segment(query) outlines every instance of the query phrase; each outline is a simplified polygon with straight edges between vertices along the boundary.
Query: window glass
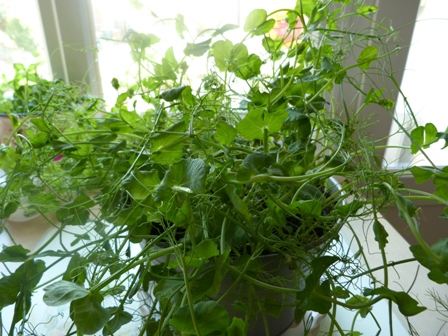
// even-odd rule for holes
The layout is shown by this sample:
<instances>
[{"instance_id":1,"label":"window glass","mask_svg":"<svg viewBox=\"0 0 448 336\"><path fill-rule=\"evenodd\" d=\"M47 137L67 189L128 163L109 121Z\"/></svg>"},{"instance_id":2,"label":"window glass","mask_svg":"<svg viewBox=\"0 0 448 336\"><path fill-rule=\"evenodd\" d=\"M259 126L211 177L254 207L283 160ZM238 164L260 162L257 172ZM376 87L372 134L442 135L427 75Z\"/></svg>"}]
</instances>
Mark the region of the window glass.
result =
<instances>
[{"instance_id":1,"label":"window glass","mask_svg":"<svg viewBox=\"0 0 448 336\"><path fill-rule=\"evenodd\" d=\"M99 49L98 58L103 86L103 91L106 101L112 101L117 94L110 84L112 79L117 78L122 86L132 85L138 75L137 68L132 66L133 62L129 47L125 39L133 32L148 34L153 34L161 40L153 47L162 55L169 47L174 46L175 55L180 59L183 55L183 49L187 43L197 43L207 39L206 35L198 35L207 29L221 27L225 24L232 24L242 26L247 15L255 8L263 8L268 11L276 9L283 5L292 8L295 4L295 0L281 0L274 2L266 0L251 1L243 0L212 1L208 0L167 0L161 1L139 0L91 0ZM175 31L176 19L182 19L189 32L183 32L183 38ZM200 71L205 69L204 64L197 60L197 64L189 63L189 73L196 71L196 75L201 76ZM228 32L225 36L232 38L233 32ZM244 37L233 36L236 41Z\"/></svg>"},{"instance_id":2,"label":"window glass","mask_svg":"<svg viewBox=\"0 0 448 336\"><path fill-rule=\"evenodd\" d=\"M408 58L401 88L417 120L418 124L423 126L427 123L433 123L439 132L447 132L448 122L448 109L446 105L448 69L446 65L446 56L448 52L448 45L443 38L448 30L448 0L421 0L417 20L415 26ZM437 166L446 165L448 160L445 152L439 149L445 145L445 141L439 141L425 151L429 158L421 154L413 155L407 150L397 148L386 152L386 160L388 165L401 167L407 165L411 162L421 165L428 165L432 163ZM407 107L403 99L397 101L396 118L406 123L412 130L413 124L407 117ZM389 143L398 146L408 146L403 137L394 136ZM397 130L392 129L392 134Z\"/></svg>"},{"instance_id":3,"label":"window glass","mask_svg":"<svg viewBox=\"0 0 448 336\"><path fill-rule=\"evenodd\" d=\"M44 77L49 77L50 73L48 64L46 46L44 40L40 16L36 0L2 0L0 3L0 67L2 76L8 80L13 79L15 72L13 65L15 63L20 63L27 67L32 64L39 64L38 73Z\"/></svg>"}]
</instances>

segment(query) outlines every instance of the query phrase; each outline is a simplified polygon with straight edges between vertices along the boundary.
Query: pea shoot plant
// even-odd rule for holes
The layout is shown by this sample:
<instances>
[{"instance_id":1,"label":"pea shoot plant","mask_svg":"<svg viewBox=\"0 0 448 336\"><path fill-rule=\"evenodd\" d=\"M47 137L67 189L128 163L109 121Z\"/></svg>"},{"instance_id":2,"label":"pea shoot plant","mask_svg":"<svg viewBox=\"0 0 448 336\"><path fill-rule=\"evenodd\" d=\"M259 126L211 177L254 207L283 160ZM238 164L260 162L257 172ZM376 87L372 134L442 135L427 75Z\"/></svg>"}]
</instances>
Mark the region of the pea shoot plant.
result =
<instances>
[{"instance_id":1,"label":"pea shoot plant","mask_svg":"<svg viewBox=\"0 0 448 336\"><path fill-rule=\"evenodd\" d=\"M19 266L0 278L0 309L15 305L8 335L21 334L28 326L34 292L44 288L43 301L50 306L67 306L66 333L113 335L130 322L137 322L136 335L246 335L257 318L269 332L269 316L278 317L285 308L292 308L294 320L301 321L308 310L331 315L336 305L368 315L375 304L386 299L408 317L426 310L405 291L392 291L387 281L377 282L370 267L358 267L359 262L339 249L339 230L356 218L371 224L379 253L385 254L388 233L380 221L381 211L395 204L419 243L410 248L416 260L429 270L429 278L440 285L448 283L447 239L429 246L418 232L418 212L411 199L420 198L447 205L447 168L410 166L399 171L390 170L381 163L379 141L367 131L376 118L362 113L368 107L393 116L394 104L389 91L373 81L366 90L362 80L377 77L394 83L394 71L385 71L393 54L399 52L394 38L398 33L374 21L376 7L349 0L298 0L295 7L267 13L264 9L253 9L242 27L227 25L205 31L186 43L180 55L171 47L162 54L157 50L158 36L131 31L126 37L139 71L134 85L124 89L116 78L112 82L118 97L109 109L98 99L87 99L70 113L60 113L66 108L54 89L37 107L24 133L15 135L15 143L0 146L0 163L7 176L0 188L0 220L5 223L17 211L44 216L55 227L47 240L31 252L19 244L2 248L0 262ZM400 130L410 138L413 152L423 151L431 144L448 137L430 124L409 129L402 126ZM417 182L433 179L438 188L433 194L405 188L398 178L404 174L412 174ZM263 256L274 256L289 272L275 276L263 267ZM189 63L198 58L205 69L199 85L193 85L189 73ZM355 292L351 284L364 275L372 278L367 287ZM355 329L347 333L333 317L329 333L355 334ZM180 37L189 35L180 15L174 22ZM232 289L244 285L248 298L232 297ZM347 87L354 91L363 104L354 108ZM241 28L245 38L236 42L226 37ZM53 273L59 263L67 264L61 274ZM365 251L360 244L358 258L365 261ZM362 21L371 27L356 30ZM350 277L342 271L353 265ZM49 249L55 241L61 247ZM340 181L336 189L332 177ZM138 301L138 309L128 307ZM385 258L384 271L390 267Z\"/></svg>"}]
</instances>

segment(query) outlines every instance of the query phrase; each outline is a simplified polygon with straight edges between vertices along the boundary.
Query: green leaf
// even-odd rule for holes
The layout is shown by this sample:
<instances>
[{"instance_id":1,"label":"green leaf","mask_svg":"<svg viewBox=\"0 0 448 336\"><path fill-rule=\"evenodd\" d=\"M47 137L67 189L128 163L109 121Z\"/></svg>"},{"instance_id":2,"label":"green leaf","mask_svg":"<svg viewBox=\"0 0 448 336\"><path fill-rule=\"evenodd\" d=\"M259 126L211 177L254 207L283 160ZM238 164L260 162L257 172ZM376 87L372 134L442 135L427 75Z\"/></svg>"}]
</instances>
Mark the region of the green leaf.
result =
<instances>
[{"instance_id":1,"label":"green leaf","mask_svg":"<svg viewBox=\"0 0 448 336\"><path fill-rule=\"evenodd\" d=\"M31 297L45 270L45 262L41 260L27 260L21 265L11 274L7 276L3 275L0 279L0 311L4 308L15 303L15 310L13 318L12 325L24 318L31 308Z\"/></svg>"},{"instance_id":2,"label":"green leaf","mask_svg":"<svg viewBox=\"0 0 448 336\"><path fill-rule=\"evenodd\" d=\"M52 284L44 288L44 293L43 300L47 305L52 306L59 306L87 296L90 293L84 287L78 284L63 280Z\"/></svg>"},{"instance_id":3,"label":"green leaf","mask_svg":"<svg viewBox=\"0 0 448 336\"><path fill-rule=\"evenodd\" d=\"M210 48L211 38L207 40L199 43L191 44L193 43L187 43L187 45L185 49L184 50L184 54L188 56L196 56L198 57L204 55Z\"/></svg>"},{"instance_id":4,"label":"green leaf","mask_svg":"<svg viewBox=\"0 0 448 336\"><path fill-rule=\"evenodd\" d=\"M322 213L322 202L319 200L301 200L297 202L296 202L290 205L294 205L299 213L305 215L309 215L319 217Z\"/></svg>"},{"instance_id":5,"label":"green leaf","mask_svg":"<svg viewBox=\"0 0 448 336\"><path fill-rule=\"evenodd\" d=\"M263 298L263 303L262 301L263 307L263 312L267 314L276 318L280 318L279 317L283 310L283 304L279 298L275 296L269 296L265 298Z\"/></svg>"},{"instance_id":6,"label":"green leaf","mask_svg":"<svg viewBox=\"0 0 448 336\"><path fill-rule=\"evenodd\" d=\"M11 246L3 247L3 249L0 253L0 262L23 262L27 260L28 259L28 255L27 254L31 251L27 249L26 249L21 245L15 245Z\"/></svg>"},{"instance_id":7,"label":"green leaf","mask_svg":"<svg viewBox=\"0 0 448 336\"><path fill-rule=\"evenodd\" d=\"M230 185L225 186L225 190L231 201L233 206L243 217L248 223L251 223L252 219L251 213L246 203L240 198L236 192L235 187Z\"/></svg>"},{"instance_id":8,"label":"green leaf","mask_svg":"<svg viewBox=\"0 0 448 336\"><path fill-rule=\"evenodd\" d=\"M136 111L129 111L126 109L120 109L120 115L121 119L129 125L133 127L140 126L143 121Z\"/></svg>"},{"instance_id":9,"label":"green leaf","mask_svg":"<svg viewBox=\"0 0 448 336\"><path fill-rule=\"evenodd\" d=\"M201 194L205 192L205 183L209 168L202 159L195 159L189 158L187 159L183 159L171 165L169 169L166 173L161 183L161 186L166 186L177 191L183 191L187 193Z\"/></svg>"},{"instance_id":10,"label":"green leaf","mask_svg":"<svg viewBox=\"0 0 448 336\"><path fill-rule=\"evenodd\" d=\"M420 126L411 131L411 137L412 141L411 146L411 153L416 154L421 148L425 149L430 147L430 145L438 141L439 139L437 135L437 129L434 124L428 123L424 126Z\"/></svg>"},{"instance_id":11,"label":"green leaf","mask_svg":"<svg viewBox=\"0 0 448 336\"><path fill-rule=\"evenodd\" d=\"M271 155L266 154L262 153L253 153L248 155L244 159L242 163L242 167L244 167L251 174L249 175L254 175L268 172L268 168L272 166L275 162Z\"/></svg>"},{"instance_id":12,"label":"green leaf","mask_svg":"<svg viewBox=\"0 0 448 336\"><path fill-rule=\"evenodd\" d=\"M436 135L439 140L443 140L445 141L445 145L441 148L443 149L447 147L448 147L448 132L437 132Z\"/></svg>"},{"instance_id":13,"label":"green leaf","mask_svg":"<svg viewBox=\"0 0 448 336\"><path fill-rule=\"evenodd\" d=\"M416 183L420 184L425 182L430 179L436 174L438 170L437 169L433 167L417 166L413 166L410 170L413 176Z\"/></svg>"},{"instance_id":14,"label":"green leaf","mask_svg":"<svg viewBox=\"0 0 448 336\"><path fill-rule=\"evenodd\" d=\"M255 54L250 54L249 56L248 50L246 45L240 43L233 46L230 52L230 58L228 64L228 71L232 72L239 78L243 79L247 79L251 78L260 74L260 70L262 62L259 56Z\"/></svg>"},{"instance_id":15,"label":"green leaf","mask_svg":"<svg viewBox=\"0 0 448 336\"><path fill-rule=\"evenodd\" d=\"M231 336L246 336L246 323L241 318L233 317L231 324L226 329L226 335Z\"/></svg>"},{"instance_id":16,"label":"green leaf","mask_svg":"<svg viewBox=\"0 0 448 336\"><path fill-rule=\"evenodd\" d=\"M363 70L367 70L370 66L372 62L372 61L376 59L378 55L378 49L374 46L368 46L362 51L357 60L359 67Z\"/></svg>"},{"instance_id":17,"label":"green leaf","mask_svg":"<svg viewBox=\"0 0 448 336\"><path fill-rule=\"evenodd\" d=\"M357 8L357 13L364 15L369 15L377 12L379 7L373 6L364 5Z\"/></svg>"},{"instance_id":18,"label":"green leaf","mask_svg":"<svg viewBox=\"0 0 448 336\"><path fill-rule=\"evenodd\" d=\"M162 92L160 96L161 96L161 98L168 102L171 102L177 99L181 96L182 92L187 86L182 86L175 88Z\"/></svg>"},{"instance_id":19,"label":"green leaf","mask_svg":"<svg viewBox=\"0 0 448 336\"><path fill-rule=\"evenodd\" d=\"M195 248L192 255L195 258L199 258L208 259L219 255L220 253L217 247L215 242L213 240L207 239L209 240L204 240L199 243Z\"/></svg>"},{"instance_id":20,"label":"green leaf","mask_svg":"<svg viewBox=\"0 0 448 336\"><path fill-rule=\"evenodd\" d=\"M382 295L396 303L401 313L405 316L413 316L427 309L424 307L418 306L419 302L412 298L408 293L404 292L397 292L385 287L378 287L380 288L368 289L364 289L364 295L368 296L375 295Z\"/></svg>"},{"instance_id":21,"label":"green leaf","mask_svg":"<svg viewBox=\"0 0 448 336\"><path fill-rule=\"evenodd\" d=\"M220 144L228 146L232 144L237 134L237 130L232 126L226 123L226 122L221 121L217 123L216 128L216 132L214 136L215 140L217 140Z\"/></svg>"},{"instance_id":22,"label":"green leaf","mask_svg":"<svg viewBox=\"0 0 448 336\"><path fill-rule=\"evenodd\" d=\"M383 225L377 220L375 220L373 224L373 230L375 237L375 241L377 241L379 245L380 249L384 249L387 243L388 243L387 236L388 238L388 234Z\"/></svg>"},{"instance_id":23,"label":"green leaf","mask_svg":"<svg viewBox=\"0 0 448 336\"><path fill-rule=\"evenodd\" d=\"M322 314L325 314L329 312L332 306L331 302L328 301L313 295L311 295L308 299L305 306L306 309L318 312ZM315 288L314 292L327 297L331 297L330 285L329 280L325 280L318 286Z\"/></svg>"},{"instance_id":24,"label":"green leaf","mask_svg":"<svg viewBox=\"0 0 448 336\"><path fill-rule=\"evenodd\" d=\"M184 288L184 283L182 278L177 279L172 277L173 278L164 278L160 280L154 288L154 289L153 293L156 298L162 301L171 298L172 296L183 288Z\"/></svg>"},{"instance_id":25,"label":"green leaf","mask_svg":"<svg viewBox=\"0 0 448 336\"><path fill-rule=\"evenodd\" d=\"M370 301L369 298L359 295L355 295L346 301L347 304L354 305L360 305L368 303ZM368 314L373 308L372 306L366 306L366 307L358 309L359 312L361 317L364 318L365 318Z\"/></svg>"},{"instance_id":26,"label":"green leaf","mask_svg":"<svg viewBox=\"0 0 448 336\"><path fill-rule=\"evenodd\" d=\"M236 126L236 128L240 134L248 140L263 139L265 129L271 134L279 131L282 127L283 123L288 116L287 110L278 110L273 113L269 113L266 109L262 108L255 108L250 111Z\"/></svg>"},{"instance_id":27,"label":"green leaf","mask_svg":"<svg viewBox=\"0 0 448 336\"><path fill-rule=\"evenodd\" d=\"M175 328L182 333L191 334L196 334L192 318L192 314L194 314L199 331L203 335L207 335L212 333L226 330L230 322L228 313L226 309L214 301L208 301L204 302L199 302L193 305L193 311L190 311L190 306L188 305L183 306L175 312L172 319L170 319L170 324Z\"/></svg>"},{"instance_id":28,"label":"green leaf","mask_svg":"<svg viewBox=\"0 0 448 336\"><path fill-rule=\"evenodd\" d=\"M66 221L73 225L81 225L85 224L88 220L90 216L89 209L93 207L95 203L91 200L89 196L84 194L79 196L72 201L66 203L57 209L56 216L59 221Z\"/></svg>"},{"instance_id":29,"label":"green leaf","mask_svg":"<svg viewBox=\"0 0 448 336\"><path fill-rule=\"evenodd\" d=\"M228 66L231 58L231 54L233 46L232 42L228 40L222 41L224 40L220 40L220 41L215 42L212 47L213 53L213 57L216 65L220 71L224 72L228 70Z\"/></svg>"},{"instance_id":30,"label":"green leaf","mask_svg":"<svg viewBox=\"0 0 448 336\"><path fill-rule=\"evenodd\" d=\"M430 248L433 254L428 253L422 246L418 245L411 246L410 249L415 258L419 261L419 263L425 267L429 270L428 277L435 282L441 284L448 284L448 238L444 238L439 240Z\"/></svg>"},{"instance_id":31,"label":"green leaf","mask_svg":"<svg viewBox=\"0 0 448 336\"><path fill-rule=\"evenodd\" d=\"M185 38L184 37L183 34L186 30L186 28L184 20L184 16L181 14L177 14L176 16L175 27L176 31L181 39Z\"/></svg>"},{"instance_id":32,"label":"green leaf","mask_svg":"<svg viewBox=\"0 0 448 336\"><path fill-rule=\"evenodd\" d=\"M398 199L396 201L397 207L399 211L399 216L402 218L406 218L405 214L407 213L410 217L414 216L417 210L417 208L413 203L413 202L408 199L406 199L403 195L399 194L397 194Z\"/></svg>"},{"instance_id":33,"label":"green leaf","mask_svg":"<svg viewBox=\"0 0 448 336\"><path fill-rule=\"evenodd\" d=\"M170 164L179 160L182 156L182 140L186 138L186 136L181 134L175 134L178 133L183 133L186 129L186 124L182 121L172 126L165 130L166 132L158 133L151 137L151 145L152 159L156 162L162 164Z\"/></svg>"},{"instance_id":34,"label":"green leaf","mask_svg":"<svg viewBox=\"0 0 448 336\"><path fill-rule=\"evenodd\" d=\"M249 13L249 14L246 18L244 26L244 31L247 32L254 30L264 23L265 23L267 18L267 14L266 10L262 9L256 9Z\"/></svg>"},{"instance_id":35,"label":"green leaf","mask_svg":"<svg viewBox=\"0 0 448 336\"><path fill-rule=\"evenodd\" d=\"M103 336L114 335L115 332L119 330L122 326L132 321L133 315L128 312L124 311L121 309L117 312L116 312L112 319L109 321L107 323L104 327L102 333Z\"/></svg>"},{"instance_id":36,"label":"green leaf","mask_svg":"<svg viewBox=\"0 0 448 336\"><path fill-rule=\"evenodd\" d=\"M110 311L100 306L103 299L102 295L98 293L94 294L89 293L88 295L82 298L72 301L70 308L71 312L70 316L76 325L78 332L89 334L93 334L101 330L110 319L111 315Z\"/></svg>"},{"instance_id":37,"label":"green leaf","mask_svg":"<svg viewBox=\"0 0 448 336\"><path fill-rule=\"evenodd\" d=\"M147 198L154 190L160 181L158 173L156 170L146 171L141 171L137 169L132 172L131 176L124 181L124 185L126 189L131 195L134 199L138 200L142 200Z\"/></svg>"},{"instance_id":38,"label":"green leaf","mask_svg":"<svg viewBox=\"0 0 448 336\"><path fill-rule=\"evenodd\" d=\"M233 30L239 28L239 26L238 25L230 24L226 24L220 28L216 29L212 36L216 36L221 35L230 30Z\"/></svg>"}]
</instances>

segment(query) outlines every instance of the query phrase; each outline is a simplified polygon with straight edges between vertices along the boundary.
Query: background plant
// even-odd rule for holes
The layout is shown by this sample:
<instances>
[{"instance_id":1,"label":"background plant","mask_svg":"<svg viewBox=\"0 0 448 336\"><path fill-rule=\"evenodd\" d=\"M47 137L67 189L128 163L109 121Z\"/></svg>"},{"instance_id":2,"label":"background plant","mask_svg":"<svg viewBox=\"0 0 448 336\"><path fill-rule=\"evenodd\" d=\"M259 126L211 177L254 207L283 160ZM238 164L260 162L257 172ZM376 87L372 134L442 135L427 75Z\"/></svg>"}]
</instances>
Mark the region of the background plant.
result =
<instances>
[{"instance_id":1,"label":"background plant","mask_svg":"<svg viewBox=\"0 0 448 336\"><path fill-rule=\"evenodd\" d=\"M276 282L260 281L256 276L256 256L266 250L283 254L292 266L299 260L310 268L302 288L294 289L298 320L308 309L331 315L336 305L358 310L361 317L369 315L373 305L384 299L397 304L404 316L411 316L425 310L405 292L391 290L388 281L387 234L379 219L380 210L395 203L421 244L411 247L416 259L431 271L430 278L439 283L446 283L445 239L430 248L418 233L417 210L410 201L417 196L444 203L445 170L434 167L395 171L384 169L377 151L382 149L384 139L371 138L367 127L374 117L363 115L364 108L373 106L381 113L393 113L393 103L376 78L393 81L393 72L388 70L389 59L397 50L393 38L396 33L379 24L363 31L356 31L352 19L369 21L376 8L349 1L299 1L295 9L280 10L269 14L262 10L253 10L243 28L246 34L242 42L232 42L224 37L236 27L229 25L206 31L193 41L187 42L181 58L170 48L159 61L150 54L159 39L154 35L131 32L127 37L133 55L141 69L135 85L124 90L116 79L111 82L117 92L117 100L111 110L104 110L96 99L68 114L59 114L51 94L40 104L25 137L18 137L16 146L1 146L2 167L8 174L2 189L2 219L6 219L20 207L43 214L54 211L58 221L52 240L76 227L82 232L73 234L71 241L62 242L63 250L44 251L46 244L34 253L15 246L4 249L1 256L3 262L20 262L22 266L0 280L0 285L11 294L0 303L2 307L23 301L22 309L16 310L10 332L29 313L32 291L45 286L45 302L50 305L70 304L71 320L78 333L112 334L133 317L125 305L131 298L137 301L137 293L152 289L154 301L142 319L141 334L232 334L245 332L244 320L236 316L232 319L220 303L218 288L227 273L239 274L253 285L268 287L279 292L286 291ZM339 246L337 235L340 225L348 225L354 217L370 223L383 258L384 282L375 281L374 267L361 268L366 259L359 247L359 261L348 257ZM418 181L434 178L442 188L433 195L405 189L398 177L411 172ZM40 276L55 266L44 263L42 256L71 259L62 277L40 284ZM191 57L203 57L208 72L197 87L187 76ZM409 133L415 149L419 151L437 139L444 139L444 133L437 133L422 128L429 141ZM268 35L276 23L272 16L281 13L289 26L288 35L273 38ZM329 194L324 189L330 176L339 176L344 193ZM372 284L360 293L351 289L364 274L372 277ZM310 252L310 246L325 232L335 239ZM303 223L294 231L286 225L290 216ZM352 101L361 96L364 103L354 111ZM354 96L344 94L348 84L357 90ZM344 333L335 318L330 329ZM177 20L175 27L181 36L186 28ZM105 308L102 301L114 297L114 305ZM263 47L252 52L252 40ZM372 79L367 86L360 84L364 77ZM133 246L142 242L144 247L134 252ZM301 21L303 28L298 32L296 23ZM290 34L296 37L284 46ZM355 273L348 275L343 271L350 268ZM360 237L355 237L355 243L362 245ZM19 288L17 279L27 286Z\"/></svg>"}]
</instances>

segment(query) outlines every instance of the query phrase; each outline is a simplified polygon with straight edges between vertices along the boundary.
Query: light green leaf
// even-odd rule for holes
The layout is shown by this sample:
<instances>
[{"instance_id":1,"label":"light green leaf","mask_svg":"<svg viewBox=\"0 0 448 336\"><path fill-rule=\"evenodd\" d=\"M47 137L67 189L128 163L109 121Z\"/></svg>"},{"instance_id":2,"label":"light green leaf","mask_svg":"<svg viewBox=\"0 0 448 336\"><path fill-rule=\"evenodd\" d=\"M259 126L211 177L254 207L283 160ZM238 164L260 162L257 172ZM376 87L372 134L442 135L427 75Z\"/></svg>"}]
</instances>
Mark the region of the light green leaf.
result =
<instances>
[{"instance_id":1,"label":"light green leaf","mask_svg":"<svg viewBox=\"0 0 448 336\"><path fill-rule=\"evenodd\" d=\"M68 303L72 302L74 300L82 298L88 295L89 291L82 286L78 284L63 280L52 284L44 288L45 293L43 297L43 301L50 306L59 306Z\"/></svg>"},{"instance_id":2,"label":"light green leaf","mask_svg":"<svg viewBox=\"0 0 448 336\"><path fill-rule=\"evenodd\" d=\"M248 32L257 28L266 21L267 17L267 13L266 10L262 9L254 9L246 18L244 26L244 32Z\"/></svg>"},{"instance_id":3,"label":"light green leaf","mask_svg":"<svg viewBox=\"0 0 448 336\"><path fill-rule=\"evenodd\" d=\"M139 124L143 122L139 115L138 115L136 111L129 111L126 109L122 109L124 108L120 109L120 115L121 119L129 125L133 127L139 126Z\"/></svg>"},{"instance_id":4,"label":"light green leaf","mask_svg":"<svg viewBox=\"0 0 448 336\"><path fill-rule=\"evenodd\" d=\"M368 303L370 300L369 298L359 295L355 295L346 301L347 304L354 305L360 305ZM366 306L366 307L358 309L359 312L361 317L364 318L365 318L372 309L372 306Z\"/></svg>"},{"instance_id":5,"label":"light green leaf","mask_svg":"<svg viewBox=\"0 0 448 336\"><path fill-rule=\"evenodd\" d=\"M216 36L221 35L230 30L236 29L240 26L232 24L231 24L226 24L220 28L216 29L212 36Z\"/></svg>"},{"instance_id":6,"label":"light green leaf","mask_svg":"<svg viewBox=\"0 0 448 336\"><path fill-rule=\"evenodd\" d=\"M358 13L364 15L369 15L377 12L378 11L378 7L374 6L365 5L363 6L358 7L357 12Z\"/></svg>"},{"instance_id":7,"label":"light green leaf","mask_svg":"<svg viewBox=\"0 0 448 336\"><path fill-rule=\"evenodd\" d=\"M224 72L228 70L228 66L231 58L231 52L233 47L233 43L231 41L227 40L223 41L222 40L215 42L213 45L213 55L216 66L218 67L220 71Z\"/></svg>"},{"instance_id":8,"label":"light green leaf","mask_svg":"<svg viewBox=\"0 0 448 336\"><path fill-rule=\"evenodd\" d=\"M271 134L279 131L282 127L284 120L288 117L288 113L284 110L278 110L273 113L269 113L266 109L262 108L257 108L252 110L237 124L236 128L241 135L249 140L259 139L263 139L265 129Z\"/></svg>"},{"instance_id":9,"label":"light green leaf","mask_svg":"<svg viewBox=\"0 0 448 336\"><path fill-rule=\"evenodd\" d=\"M187 43L187 45L185 49L184 50L184 54L188 56L196 56L198 57L204 55L210 48L211 38L207 40L199 43Z\"/></svg>"},{"instance_id":10,"label":"light green leaf","mask_svg":"<svg viewBox=\"0 0 448 336\"><path fill-rule=\"evenodd\" d=\"M372 62L372 61L376 59L378 55L378 49L374 46L367 46L361 53L358 58L357 62L359 63L359 67L363 70L367 70L370 66Z\"/></svg>"},{"instance_id":11,"label":"light green leaf","mask_svg":"<svg viewBox=\"0 0 448 336\"><path fill-rule=\"evenodd\" d=\"M225 122L220 121L219 123L218 121L216 128L216 132L214 136L217 141L223 145L224 145L228 146L232 144L236 136L237 132L235 128Z\"/></svg>"},{"instance_id":12,"label":"light green leaf","mask_svg":"<svg viewBox=\"0 0 448 336\"><path fill-rule=\"evenodd\" d=\"M220 253L214 241L209 239L210 240L205 240L199 243L194 250L192 257L197 258L208 259L219 255Z\"/></svg>"},{"instance_id":13,"label":"light green leaf","mask_svg":"<svg viewBox=\"0 0 448 336\"><path fill-rule=\"evenodd\" d=\"M170 324L175 328L182 333L191 334L196 334L192 318L192 314L194 314L199 331L203 335L207 335L212 333L226 330L230 322L228 313L226 309L214 301L209 301L205 302L199 302L194 304L193 311L190 311L190 306L188 305L183 306L175 312L172 319L170 319Z\"/></svg>"}]
</instances>

